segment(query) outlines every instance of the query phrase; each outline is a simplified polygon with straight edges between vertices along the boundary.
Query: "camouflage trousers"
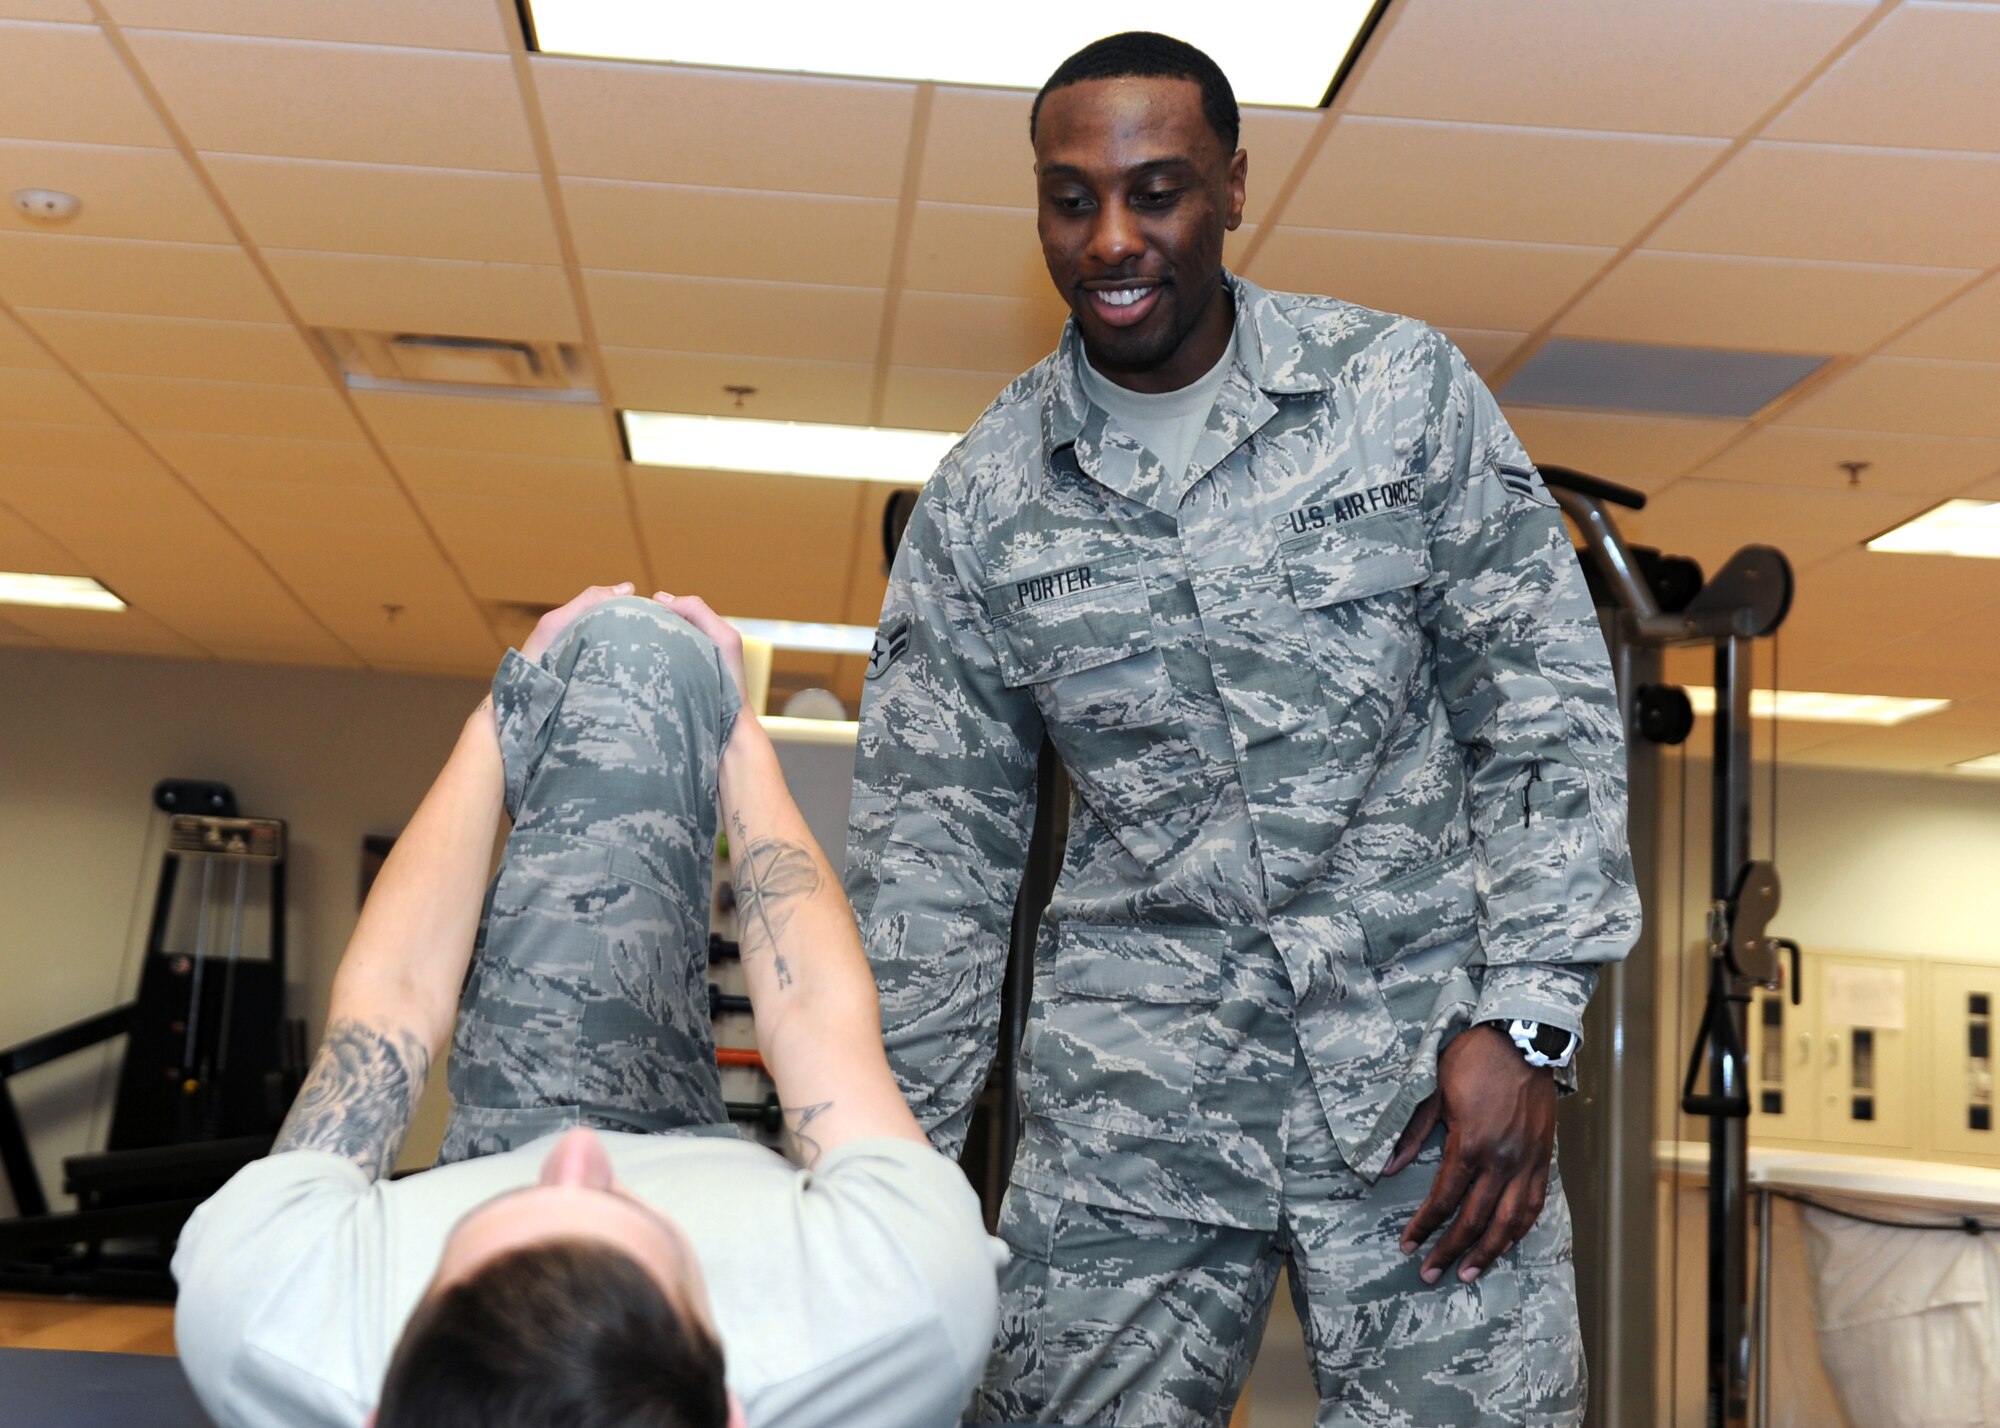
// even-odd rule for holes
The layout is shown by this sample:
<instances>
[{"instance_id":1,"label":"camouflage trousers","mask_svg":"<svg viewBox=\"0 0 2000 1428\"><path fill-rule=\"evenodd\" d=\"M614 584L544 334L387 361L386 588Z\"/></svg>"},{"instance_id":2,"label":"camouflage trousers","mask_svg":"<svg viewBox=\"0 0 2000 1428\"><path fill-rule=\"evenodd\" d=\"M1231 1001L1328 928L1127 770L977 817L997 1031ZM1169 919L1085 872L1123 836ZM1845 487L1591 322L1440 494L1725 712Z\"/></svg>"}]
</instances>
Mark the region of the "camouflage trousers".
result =
<instances>
[{"instance_id":1,"label":"camouflage trousers","mask_svg":"<svg viewBox=\"0 0 2000 1428\"><path fill-rule=\"evenodd\" d=\"M1402 1255L1400 1234L1426 1195L1442 1156L1442 1129L1404 1172L1369 1184L1343 1165L1298 1053L1283 1124L1283 1208L1277 1231L1215 1226L1119 1212L1012 1186L1003 1205L1000 1232L1013 1256L1004 1274L996 1348L977 1405L981 1422L1039 1421L1183 1428L1226 1423L1260 1346L1281 1263L1288 1264L1292 1297L1305 1333L1319 1398L1318 1428L1411 1428L1580 1424L1583 1410L1583 1363L1571 1260L1571 1221L1558 1176L1552 1174L1546 1208L1527 1237L1468 1286L1450 1271L1434 1286L1418 1278L1422 1254Z\"/></svg>"},{"instance_id":2,"label":"camouflage trousers","mask_svg":"<svg viewBox=\"0 0 2000 1428\"><path fill-rule=\"evenodd\" d=\"M704 1128L731 1135L718 1080L707 996L707 939L717 816L717 762L739 702L714 644L654 602L627 598L604 603L579 618L537 663L510 652L492 683L513 828L487 898L459 1011L447 1077L453 1105L438 1163L498 1152L575 1124L646 1133Z\"/></svg>"}]
</instances>

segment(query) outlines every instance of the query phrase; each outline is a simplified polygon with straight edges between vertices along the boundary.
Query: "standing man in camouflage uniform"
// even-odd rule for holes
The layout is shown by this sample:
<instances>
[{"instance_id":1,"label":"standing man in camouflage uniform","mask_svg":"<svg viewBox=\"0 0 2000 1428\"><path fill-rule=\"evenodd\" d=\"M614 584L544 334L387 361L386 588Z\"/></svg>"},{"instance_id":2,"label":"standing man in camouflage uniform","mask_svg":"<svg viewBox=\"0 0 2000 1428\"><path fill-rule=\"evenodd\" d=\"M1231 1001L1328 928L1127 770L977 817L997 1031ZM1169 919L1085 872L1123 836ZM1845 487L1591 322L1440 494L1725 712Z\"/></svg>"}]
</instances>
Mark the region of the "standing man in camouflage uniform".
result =
<instances>
[{"instance_id":1,"label":"standing man in camouflage uniform","mask_svg":"<svg viewBox=\"0 0 2000 1428\"><path fill-rule=\"evenodd\" d=\"M1155 1425L1221 1424L1249 1371L1282 1259L1305 1327L1327 1424L1557 1424L1580 1418L1582 1378L1567 1210L1552 1161L1554 1107L1599 965L1628 951L1639 915L1625 842L1621 733L1604 646L1563 526L1527 456L1459 352L1426 325L1324 298L1268 293L1221 268L1223 237L1241 221L1247 169L1228 81L1200 51L1153 34L1100 40L1064 63L1038 97L1032 126L1044 257L1073 314L1056 352L1005 390L925 486L894 566L864 704L847 879L879 982L891 1065L936 1144L955 1152L993 1053L1009 924L1032 820L1036 755L1046 731L1076 790L1060 885L1041 929L1021 1084L1027 1120L1001 1222L1013 1255L982 1410L994 1418Z\"/></svg>"}]
</instances>

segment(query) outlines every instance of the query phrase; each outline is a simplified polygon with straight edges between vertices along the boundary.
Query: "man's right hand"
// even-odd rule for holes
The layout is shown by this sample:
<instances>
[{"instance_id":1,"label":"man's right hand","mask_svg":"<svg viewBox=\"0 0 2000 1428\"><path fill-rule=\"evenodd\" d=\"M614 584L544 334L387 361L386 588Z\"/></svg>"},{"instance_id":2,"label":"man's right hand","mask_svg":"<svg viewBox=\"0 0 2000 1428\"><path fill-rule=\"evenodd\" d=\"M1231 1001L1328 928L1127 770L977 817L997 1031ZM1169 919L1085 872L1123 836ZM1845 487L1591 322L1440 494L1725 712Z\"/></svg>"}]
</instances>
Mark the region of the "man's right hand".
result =
<instances>
[{"instance_id":1,"label":"man's right hand","mask_svg":"<svg viewBox=\"0 0 2000 1428\"><path fill-rule=\"evenodd\" d=\"M652 598L685 620L718 646L725 666L734 680L744 709L749 711L749 700L741 634L735 627L718 615L698 596L676 596L657 591Z\"/></svg>"}]
</instances>

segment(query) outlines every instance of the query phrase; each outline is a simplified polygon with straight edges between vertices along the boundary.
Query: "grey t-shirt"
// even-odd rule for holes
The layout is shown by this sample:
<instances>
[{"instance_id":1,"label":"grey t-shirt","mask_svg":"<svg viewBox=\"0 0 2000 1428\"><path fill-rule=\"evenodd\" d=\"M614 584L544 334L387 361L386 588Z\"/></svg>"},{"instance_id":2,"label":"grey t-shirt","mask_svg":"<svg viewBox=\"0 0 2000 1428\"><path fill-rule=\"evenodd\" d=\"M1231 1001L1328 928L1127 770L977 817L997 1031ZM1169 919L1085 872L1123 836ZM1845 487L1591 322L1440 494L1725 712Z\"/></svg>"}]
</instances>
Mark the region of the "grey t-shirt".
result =
<instances>
[{"instance_id":1,"label":"grey t-shirt","mask_svg":"<svg viewBox=\"0 0 2000 1428\"><path fill-rule=\"evenodd\" d=\"M622 1184L685 1228L707 1280L732 1389L742 1398L752 1428L816 1428L820 1425L957 1425L985 1364L996 1322L996 1268L1005 1251L984 1233L978 1203L957 1166L915 1142L872 1138L839 1146L808 1173L741 1139L605 1133L601 1135ZM350 1162L323 1151L289 1151L249 1165L197 1211L183 1233L172 1267L180 1286L176 1333L181 1358L199 1397L220 1425L358 1428L373 1406L402 1329L434 1272L445 1237L463 1214L499 1193L535 1184L554 1136L510 1152L458 1163L393 1182L372 1182Z\"/></svg>"},{"instance_id":2,"label":"grey t-shirt","mask_svg":"<svg viewBox=\"0 0 2000 1428\"><path fill-rule=\"evenodd\" d=\"M1182 389L1157 394L1136 392L1120 386L1096 370L1086 358L1079 364L1079 378L1087 396L1158 458L1171 479L1186 473L1217 395L1237 354L1234 330L1220 359L1210 370Z\"/></svg>"}]
</instances>

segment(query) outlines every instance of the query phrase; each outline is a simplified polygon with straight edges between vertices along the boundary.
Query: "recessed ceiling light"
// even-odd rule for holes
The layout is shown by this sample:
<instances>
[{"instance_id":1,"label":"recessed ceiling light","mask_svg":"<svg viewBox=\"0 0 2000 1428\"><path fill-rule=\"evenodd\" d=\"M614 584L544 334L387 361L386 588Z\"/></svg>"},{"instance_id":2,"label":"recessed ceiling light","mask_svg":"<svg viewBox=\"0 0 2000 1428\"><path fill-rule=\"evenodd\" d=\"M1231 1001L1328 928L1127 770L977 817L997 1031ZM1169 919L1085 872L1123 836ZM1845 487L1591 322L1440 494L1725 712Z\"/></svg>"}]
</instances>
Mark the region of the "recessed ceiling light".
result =
<instances>
[{"instance_id":1,"label":"recessed ceiling light","mask_svg":"<svg viewBox=\"0 0 2000 1428\"><path fill-rule=\"evenodd\" d=\"M958 440L960 433L688 415L625 410L620 412L630 459L637 464L727 471L821 477L920 485Z\"/></svg>"},{"instance_id":2,"label":"recessed ceiling light","mask_svg":"<svg viewBox=\"0 0 2000 1428\"><path fill-rule=\"evenodd\" d=\"M128 607L123 601L95 580L88 577L9 572L0 572L0 603L56 608L66 608L121 612Z\"/></svg>"},{"instance_id":3,"label":"recessed ceiling light","mask_svg":"<svg viewBox=\"0 0 2000 1428\"><path fill-rule=\"evenodd\" d=\"M1776 716L1784 721L1821 722L1889 726L1949 707L1951 700L1910 698L1876 695L1782 690L1754 689L1751 695L1752 717L1766 719ZM1685 691L1696 715L1713 716L1716 701L1714 688L1706 686L1685 686Z\"/></svg>"},{"instance_id":4,"label":"recessed ceiling light","mask_svg":"<svg viewBox=\"0 0 2000 1428\"><path fill-rule=\"evenodd\" d=\"M729 617L727 621L745 636L762 639L775 648L803 652L866 655L872 650L875 633L873 627Z\"/></svg>"},{"instance_id":5,"label":"recessed ceiling light","mask_svg":"<svg viewBox=\"0 0 2000 1428\"><path fill-rule=\"evenodd\" d=\"M1959 762L1951 766L1954 771L1965 774L1994 777L2000 777L2000 752L1977 758Z\"/></svg>"},{"instance_id":6,"label":"recessed ceiling light","mask_svg":"<svg viewBox=\"0 0 2000 1428\"><path fill-rule=\"evenodd\" d=\"M2000 502L1951 499L1865 544L1869 551L1930 554L1975 558L2000 558Z\"/></svg>"},{"instance_id":7,"label":"recessed ceiling light","mask_svg":"<svg viewBox=\"0 0 2000 1428\"><path fill-rule=\"evenodd\" d=\"M817 0L770 0L760 5L666 5L654 0L526 0L531 46L542 53L832 75L1038 89L1066 56L1125 25L1073 0L1013 0L1004 13L958 23L934 0L879 0L862 9ZM1311 108L1327 102L1387 0L1316 0L1248 24L1242 11L1201 0L1153 0L1136 19L1205 50L1228 76L1240 103Z\"/></svg>"}]
</instances>

